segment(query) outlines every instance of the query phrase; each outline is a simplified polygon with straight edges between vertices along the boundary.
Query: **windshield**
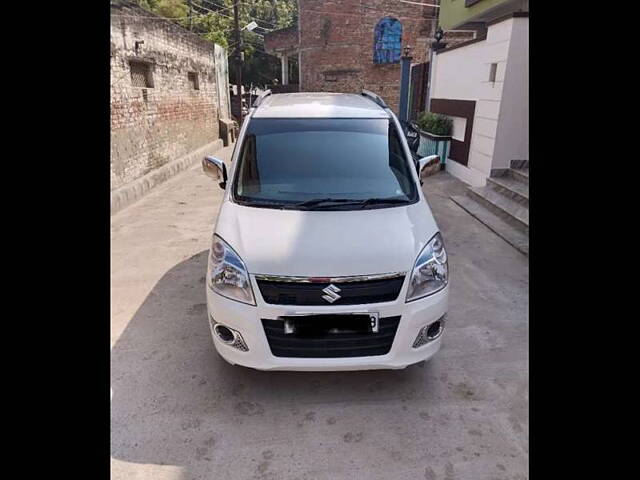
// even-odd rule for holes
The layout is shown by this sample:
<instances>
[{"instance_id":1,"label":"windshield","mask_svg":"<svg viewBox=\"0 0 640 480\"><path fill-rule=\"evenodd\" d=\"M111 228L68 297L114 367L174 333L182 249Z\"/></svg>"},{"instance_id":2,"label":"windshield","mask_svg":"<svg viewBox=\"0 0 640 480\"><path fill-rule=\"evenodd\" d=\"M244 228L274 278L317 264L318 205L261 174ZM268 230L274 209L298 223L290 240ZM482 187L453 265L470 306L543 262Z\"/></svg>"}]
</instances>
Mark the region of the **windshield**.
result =
<instances>
[{"instance_id":1,"label":"windshield","mask_svg":"<svg viewBox=\"0 0 640 480\"><path fill-rule=\"evenodd\" d=\"M417 187L396 130L388 119L252 119L247 130L233 187L233 194L236 201L241 204L275 208L326 209L381 208L404 204L415 203L418 199Z\"/></svg>"}]
</instances>

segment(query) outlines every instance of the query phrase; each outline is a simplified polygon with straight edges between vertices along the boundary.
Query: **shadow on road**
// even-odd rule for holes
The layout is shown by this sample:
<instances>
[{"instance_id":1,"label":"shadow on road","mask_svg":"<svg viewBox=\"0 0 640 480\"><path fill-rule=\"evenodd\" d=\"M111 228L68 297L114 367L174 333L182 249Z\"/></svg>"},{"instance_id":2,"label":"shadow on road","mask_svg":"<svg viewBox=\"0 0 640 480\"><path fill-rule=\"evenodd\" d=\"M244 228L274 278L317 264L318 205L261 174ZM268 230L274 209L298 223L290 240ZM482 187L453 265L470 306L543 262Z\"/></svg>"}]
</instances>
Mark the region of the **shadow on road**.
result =
<instances>
[{"instance_id":1,"label":"shadow on road","mask_svg":"<svg viewBox=\"0 0 640 480\"><path fill-rule=\"evenodd\" d=\"M338 421L344 408L355 405L364 408L397 401L399 410L401 403L426 394L433 365L419 364L400 371L331 372L265 372L229 365L215 352L207 325L204 280L207 251L203 251L175 266L161 278L129 323L113 348L111 357L112 399L112 456L123 461L150 464L186 466L191 472L211 470L219 455L234 445L247 445L253 435L264 436L276 429L279 435L295 435L301 427L317 421L325 427ZM316 414L317 409L323 410L324 415Z\"/></svg>"}]
</instances>

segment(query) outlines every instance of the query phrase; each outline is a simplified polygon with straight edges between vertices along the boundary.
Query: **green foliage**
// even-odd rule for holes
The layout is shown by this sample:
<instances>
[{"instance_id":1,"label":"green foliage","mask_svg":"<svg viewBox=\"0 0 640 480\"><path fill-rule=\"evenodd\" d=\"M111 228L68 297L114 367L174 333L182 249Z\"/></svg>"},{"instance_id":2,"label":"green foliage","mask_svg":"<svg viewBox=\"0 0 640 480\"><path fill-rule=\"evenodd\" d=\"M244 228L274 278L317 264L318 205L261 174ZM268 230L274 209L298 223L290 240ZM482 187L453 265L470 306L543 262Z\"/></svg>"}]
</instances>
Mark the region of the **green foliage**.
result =
<instances>
[{"instance_id":1,"label":"green foliage","mask_svg":"<svg viewBox=\"0 0 640 480\"><path fill-rule=\"evenodd\" d=\"M146 9L150 11L154 11L154 10L157 6L158 0L138 0L138 3L141 7Z\"/></svg>"},{"instance_id":2,"label":"green foliage","mask_svg":"<svg viewBox=\"0 0 640 480\"><path fill-rule=\"evenodd\" d=\"M162 16L169 18L179 18L187 16L189 12L189 9L187 5L185 0L151 0L151 2L156 5L153 9L154 12ZM145 0L149 2L150 0Z\"/></svg>"},{"instance_id":3,"label":"green foliage","mask_svg":"<svg viewBox=\"0 0 640 480\"><path fill-rule=\"evenodd\" d=\"M423 112L418 115L417 123L420 129L435 135L442 135L446 136L450 135L453 127L453 120L445 115L429 112Z\"/></svg>"},{"instance_id":4,"label":"green foliage","mask_svg":"<svg viewBox=\"0 0 640 480\"><path fill-rule=\"evenodd\" d=\"M193 31L208 40L218 44L226 48L228 48L230 36L225 33L233 29L233 21L224 17L211 13L207 14L199 15L194 15L192 21L192 27ZM188 27L188 20L186 21Z\"/></svg>"},{"instance_id":5,"label":"green foliage","mask_svg":"<svg viewBox=\"0 0 640 480\"><path fill-rule=\"evenodd\" d=\"M297 23L297 0L243 0L239 5L239 24L241 28L255 20L259 26L252 33L244 29L241 33L243 43L244 59L242 77L244 85L262 85L272 83L274 78L280 78L280 64L278 59L264 52L263 35L269 31L287 27ZM233 6L239 0L192 0L192 9L191 18L184 18L189 16L188 0L137 0L140 6L157 14L171 19L185 28L189 28L195 33L210 41L218 44L228 49L230 65L230 82L235 83L235 69L233 65L234 58L232 54L236 46L234 33ZM297 68L293 68L290 78L293 83L297 75Z\"/></svg>"}]
</instances>

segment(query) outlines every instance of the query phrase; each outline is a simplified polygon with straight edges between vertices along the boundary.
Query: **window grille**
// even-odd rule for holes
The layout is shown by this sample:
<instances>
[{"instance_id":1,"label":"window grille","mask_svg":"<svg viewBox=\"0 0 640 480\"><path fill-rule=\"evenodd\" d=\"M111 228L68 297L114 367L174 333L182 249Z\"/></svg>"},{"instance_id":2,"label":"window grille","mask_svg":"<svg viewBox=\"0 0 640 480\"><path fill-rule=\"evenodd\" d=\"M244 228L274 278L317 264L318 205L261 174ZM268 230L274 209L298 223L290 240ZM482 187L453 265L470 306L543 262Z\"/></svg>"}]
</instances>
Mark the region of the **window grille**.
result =
<instances>
[{"instance_id":1,"label":"window grille","mask_svg":"<svg viewBox=\"0 0 640 480\"><path fill-rule=\"evenodd\" d=\"M198 75L196 72L188 72L188 79L189 83L191 86L191 88L195 90L199 90L199 86Z\"/></svg>"},{"instance_id":2,"label":"window grille","mask_svg":"<svg viewBox=\"0 0 640 480\"><path fill-rule=\"evenodd\" d=\"M153 79L151 69L151 65L144 62L132 61L130 63L132 86L136 87L147 88L153 88Z\"/></svg>"}]
</instances>

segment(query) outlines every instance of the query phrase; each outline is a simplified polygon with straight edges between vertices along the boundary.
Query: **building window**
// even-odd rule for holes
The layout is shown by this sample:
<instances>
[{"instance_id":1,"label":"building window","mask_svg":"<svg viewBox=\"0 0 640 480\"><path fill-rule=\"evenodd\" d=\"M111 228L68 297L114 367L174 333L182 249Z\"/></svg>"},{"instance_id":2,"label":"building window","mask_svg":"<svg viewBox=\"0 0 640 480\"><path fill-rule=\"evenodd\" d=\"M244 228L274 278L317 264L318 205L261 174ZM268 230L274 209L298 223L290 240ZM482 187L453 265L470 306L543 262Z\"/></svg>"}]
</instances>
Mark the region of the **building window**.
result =
<instances>
[{"instance_id":1,"label":"building window","mask_svg":"<svg viewBox=\"0 0 640 480\"><path fill-rule=\"evenodd\" d=\"M373 61L378 64L391 63L399 63L401 55L402 35L402 25L399 20L391 17L384 17L376 25L374 31L374 48Z\"/></svg>"},{"instance_id":2,"label":"building window","mask_svg":"<svg viewBox=\"0 0 640 480\"><path fill-rule=\"evenodd\" d=\"M188 81L191 86L191 88L195 90L199 90L199 86L198 75L196 72L188 72Z\"/></svg>"},{"instance_id":3,"label":"building window","mask_svg":"<svg viewBox=\"0 0 640 480\"><path fill-rule=\"evenodd\" d=\"M496 81L497 63L493 63L490 65L489 80L490 82L494 82Z\"/></svg>"},{"instance_id":4,"label":"building window","mask_svg":"<svg viewBox=\"0 0 640 480\"><path fill-rule=\"evenodd\" d=\"M135 61L130 61L130 65L132 85L135 87L148 88L154 88L153 80L153 76L152 72L151 65L145 62Z\"/></svg>"}]
</instances>

